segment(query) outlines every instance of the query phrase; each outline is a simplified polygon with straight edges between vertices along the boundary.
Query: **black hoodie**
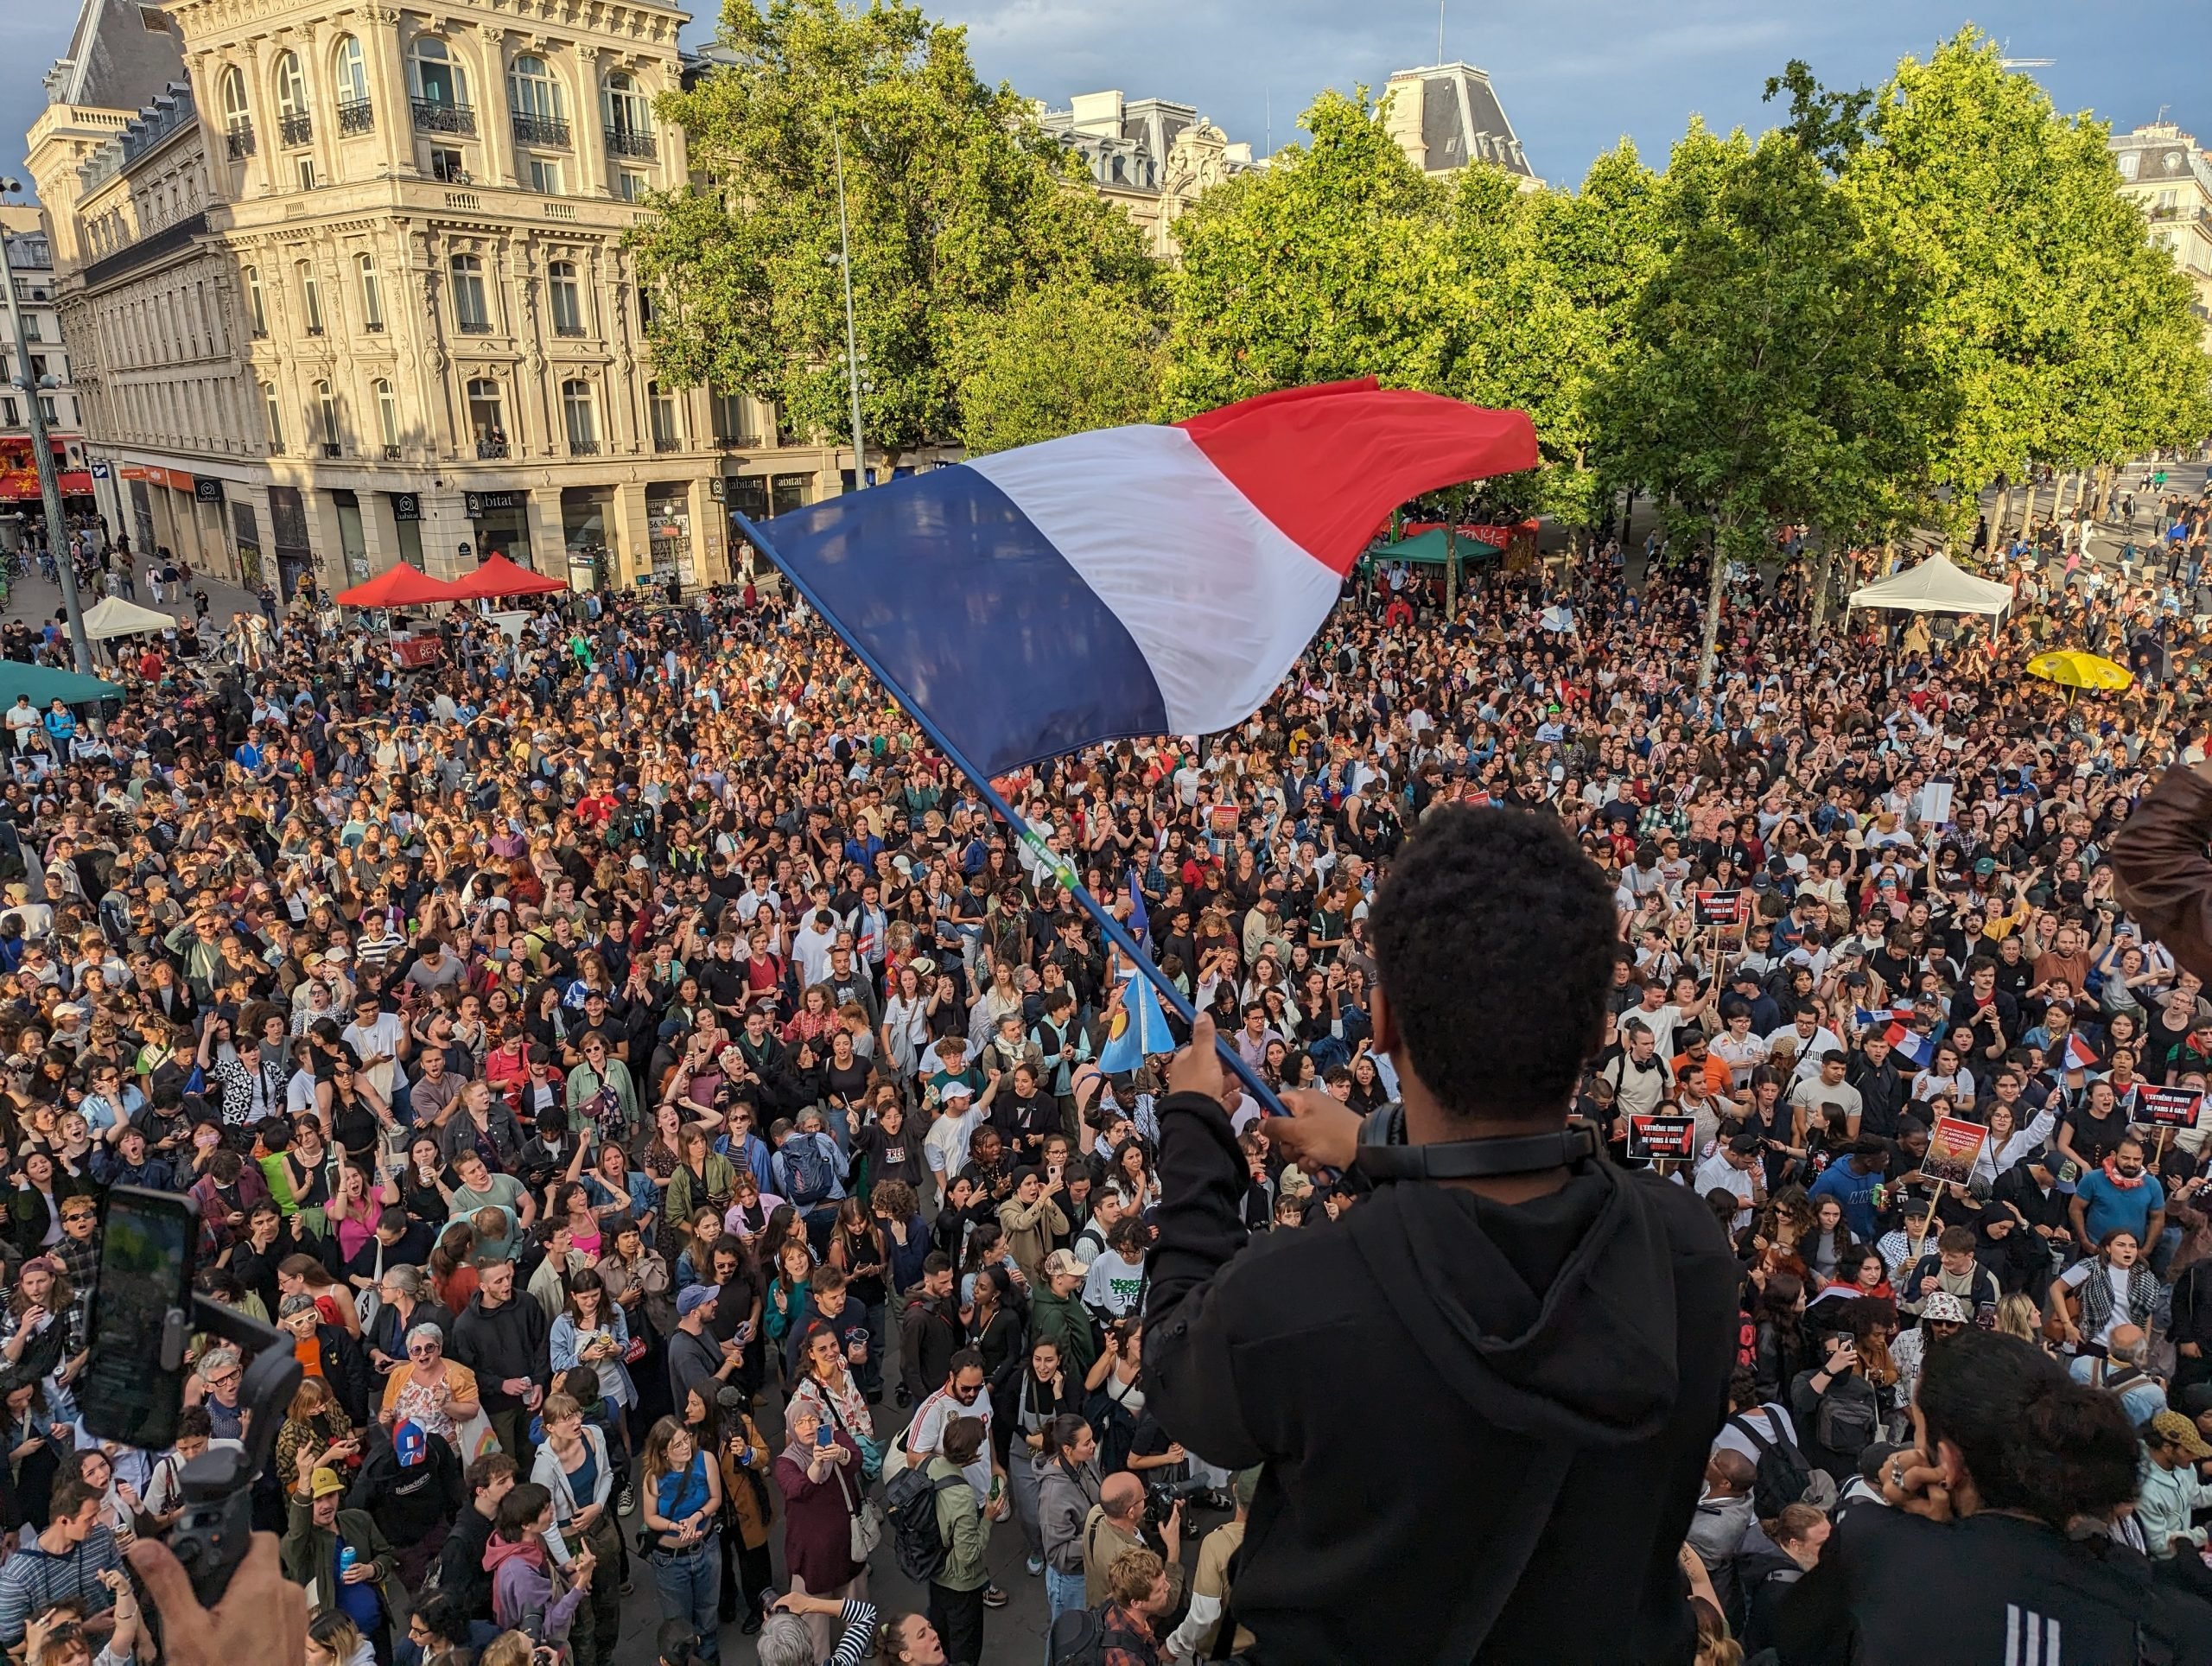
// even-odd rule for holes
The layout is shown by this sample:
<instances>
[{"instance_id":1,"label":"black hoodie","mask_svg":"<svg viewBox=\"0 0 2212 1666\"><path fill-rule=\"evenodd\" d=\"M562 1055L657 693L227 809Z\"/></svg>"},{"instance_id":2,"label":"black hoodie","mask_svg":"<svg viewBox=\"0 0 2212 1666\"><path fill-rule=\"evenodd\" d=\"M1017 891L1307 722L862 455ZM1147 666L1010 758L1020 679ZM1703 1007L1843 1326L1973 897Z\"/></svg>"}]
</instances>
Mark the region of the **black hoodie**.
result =
<instances>
[{"instance_id":1,"label":"black hoodie","mask_svg":"<svg viewBox=\"0 0 2212 1666\"><path fill-rule=\"evenodd\" d=\"M1266 1464L1236 1583L1235 1614L1257 1637L1257 1662L1688 1662L1695 1644L1676 1555L1694 1512L1709 1446L1723 1419L1736 1330L1738 1269L1712 1215L1688 1189L1592 1161L1555 1194L1508 1207L1461 1188L1407 1183L1382 1186L1338 1222L1248 1243L1238 1211L1248 1174L1225 1115L1209 1099L1177 1094L1161 1102L1161 1186L1144 1354L1147 1408L1172 1437L1218 1466Z\"/></svg>"}]
</instances>

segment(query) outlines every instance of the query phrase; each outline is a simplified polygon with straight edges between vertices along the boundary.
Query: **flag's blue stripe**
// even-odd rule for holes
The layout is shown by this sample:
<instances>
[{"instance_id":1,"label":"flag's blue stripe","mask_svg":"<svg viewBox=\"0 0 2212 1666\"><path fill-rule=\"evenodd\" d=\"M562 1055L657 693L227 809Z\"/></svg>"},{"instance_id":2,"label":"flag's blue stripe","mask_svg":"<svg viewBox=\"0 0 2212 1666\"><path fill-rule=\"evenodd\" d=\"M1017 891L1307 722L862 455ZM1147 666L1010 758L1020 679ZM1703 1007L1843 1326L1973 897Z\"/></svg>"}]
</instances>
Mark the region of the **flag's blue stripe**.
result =
<instances>
[{"instance_id":1,"label":"flag's blue stripe","mask_svg":"<svg viewBox=\"0 0 2212 1666\"><path fill-rule=\"evenodd\" d=\"M834 624L866 648L976 767L988 776L1115 736L1165 733L1168 725L1158 684L1129 632L1006 494L975 470L957 465L835 498L776 518L768 528L779 555L813 592Z\"/></svg>"}]
</instances>

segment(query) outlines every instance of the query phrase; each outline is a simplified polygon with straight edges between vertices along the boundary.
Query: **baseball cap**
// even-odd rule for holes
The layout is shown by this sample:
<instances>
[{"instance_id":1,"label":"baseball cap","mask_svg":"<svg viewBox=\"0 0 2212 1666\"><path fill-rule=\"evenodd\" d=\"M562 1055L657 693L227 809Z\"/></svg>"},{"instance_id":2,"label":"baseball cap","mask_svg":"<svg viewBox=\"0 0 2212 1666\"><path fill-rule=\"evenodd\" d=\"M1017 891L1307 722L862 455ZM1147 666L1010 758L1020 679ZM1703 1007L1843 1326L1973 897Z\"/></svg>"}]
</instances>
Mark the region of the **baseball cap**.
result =
<instances>
[{"instance_id":1,"label":"baseball cap","mask_svg":"<svg viewBox=\"0 0 2212 1666\"><path fill-rule=\"evenodd\" d=\"M326 1466L314 1469L311 1482L311 1497L317 1498L334 1494L342 1494L346 1490L346 1484L335 1471Z\"/></svg>"},{"instance_id":2,"label":"baseball cap","mask_svg":"<svg viewBox=\"0 0 2212 1666\"><path fill-rule=\"evenodd\" d=\"M1044 1259L1042 1269L1047 1277L1067 1275L1073 1276L1083 1275L1087 1271L1081 1260L1071 1250L1060 1249L1053 1251Z\"/></svg>"},{"instance_id":3,"label":"baseball cap","mask_svg":"<svg viewBox=\"0 0 2212 1666\"><path fill-rule=\"evenodd\" d=\"M677 1297L677 1307L679 1318L686 1317L715 1300L719 1290L715 1287L702 1284L687 1287Z\"/></svg>"},{"instance_id":4,"label":"baseball cap","mask_svg":"<svg viewBox=\"0 0 2212 1666\"><path fill-rule=\"evenodd\" d=\"M422 1427L410 1419L399 1423L393 1431L393 1447L397 1461L403 1468L413 1467L423 1462L427 1456L427 1436Z\"/></svg>"},{"instance_id":5,"label":"baseball cap","mask_svg":"<svg viewBox=\"0 0 2212 1666\"><path fill-rule=\"evenodd\" d=\"M1920 1315L1923 1322L1935 1321L1963 1324L1970 1323L1972 1316L1964 1301L1951 1293L1940 1291L1926 1299Z\"/></svg>"},{"instance_id":6,"label":"baseball cap","mask_svg":"<svg viewBox=\"0 0 2212 1666\"><path fill-rule=\"evenodd\" d=\"M2191 1419L2177 1412L2169 1410L2158 1413L2151 1421L2151 1428L2163 1444L2174 1447L2192 1459L2212 1457L2212 1444L2207 1443Z\"/></svg>"},{"instance_id":7,"label":"baseball cap","mask_svg":"<svg viewBox=\"0 0 2212 1666\"><path fill-rule=\"evenodd\" d=\"M944 1084L939 1091L939 1097L944 1100L973 1097L974 1090L971 1085L963 1080L956 1079Z\"/></svg>"}]
</instances>

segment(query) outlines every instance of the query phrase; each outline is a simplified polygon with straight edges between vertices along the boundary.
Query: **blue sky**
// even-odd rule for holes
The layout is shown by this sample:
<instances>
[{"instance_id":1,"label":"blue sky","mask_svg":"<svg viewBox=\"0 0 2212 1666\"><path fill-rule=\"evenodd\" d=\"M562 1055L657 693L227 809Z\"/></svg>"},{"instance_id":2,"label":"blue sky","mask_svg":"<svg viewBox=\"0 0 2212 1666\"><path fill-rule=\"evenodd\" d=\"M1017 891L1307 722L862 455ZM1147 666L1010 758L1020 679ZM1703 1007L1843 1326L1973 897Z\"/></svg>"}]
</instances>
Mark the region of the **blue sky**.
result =
<instances>
[{"instance_id":1,"label":"blue sky","mask_svg":"<svg viewBox=\"0 0 2212 1666\"><path fill-rule=\"evenodd\" d=\"M1578 181L1592 158L1625 133L1656 162L1695 111L1718 126L1763 126L1772 113L1758 102L1763 79L1796 55L1832 85L1873 84L1905 53L1925 55L1936 39L1971 20L2007 43L2012 55L2057 60L2036 73L2063 110L2089 109L2124 128L2154 117L2162 103L2202 141L2212 144L2212 94L2203 91L2202 66L2212 60L2212 7L2189 1L1989 0L1969 13L1899 0L1564 0L1505 4L1447 0L1445 53L1489 70L1534 166L1554 183ZM980 72L1058 105L1075 92L1108 88L1194 103L1236 138L1263 146L1270 117L1276 145L1295 138L1295 117L1323 86L1380 86L1392 70L1435 60L1435 0L957 0L943 14L966 22ZM0 0L0 131L11 135L7 170L20 173L20 138L43 101L38 77L66 45L74 8L70 0ZM702 17L690 36L706 39L712 23Z\"/></svg>"}]
</instances>

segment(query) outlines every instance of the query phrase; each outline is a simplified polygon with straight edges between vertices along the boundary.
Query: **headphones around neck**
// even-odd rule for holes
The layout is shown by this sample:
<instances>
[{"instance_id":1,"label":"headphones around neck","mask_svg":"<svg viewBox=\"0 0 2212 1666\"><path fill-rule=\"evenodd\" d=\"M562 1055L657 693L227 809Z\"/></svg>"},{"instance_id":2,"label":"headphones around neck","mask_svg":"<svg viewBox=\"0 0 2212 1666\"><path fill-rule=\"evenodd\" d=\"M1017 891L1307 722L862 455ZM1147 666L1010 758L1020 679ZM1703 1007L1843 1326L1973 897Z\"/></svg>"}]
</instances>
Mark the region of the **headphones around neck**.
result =
<instances>
[{"instance_id":1,"label":"headphones around neck","mask_svg":"<svg viewBox=\"0 0 2212 1666\"><path fill-rule=\"evenodd\" d=\"M1363 1120L1355 1169L1376 1185L1401 1180L1442 1180L1503 1177L1567 1167L1597 1157L1601 1150L1595 1128L1586 1121L1573 1121L1559 1129L1535 1135L1495 1136L1416 1146L1406 1144L1403 1107L1395 1100L1370 1111Z\"/></svg>"}]
</instances>

